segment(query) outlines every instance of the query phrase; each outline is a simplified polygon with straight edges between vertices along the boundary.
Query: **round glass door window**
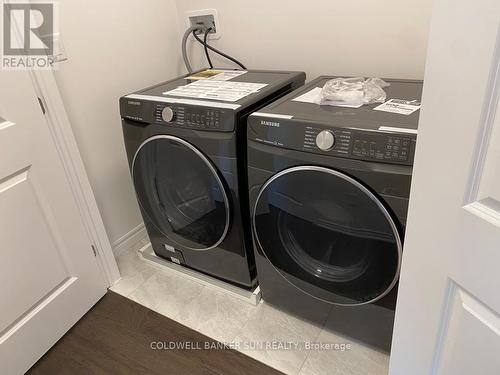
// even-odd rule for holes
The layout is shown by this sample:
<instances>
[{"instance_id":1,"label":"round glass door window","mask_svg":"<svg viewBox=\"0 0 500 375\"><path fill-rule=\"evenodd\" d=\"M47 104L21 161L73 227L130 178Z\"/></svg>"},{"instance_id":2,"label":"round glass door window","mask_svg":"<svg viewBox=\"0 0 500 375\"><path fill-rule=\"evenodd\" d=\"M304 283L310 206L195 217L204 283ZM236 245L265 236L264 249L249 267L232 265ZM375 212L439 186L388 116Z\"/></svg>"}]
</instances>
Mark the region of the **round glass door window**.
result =
<instances>
[{"instance_id":1,"label":"round glass door window","mask_svg":"<svg viewBox=\"0 0 500 375\"><path fill-rule=\"evenodd\" d=\"M216 247L225 239L229 226L229 205L226 192L214 166L201 152L188 142L174 136L160 135L148 139L139 148L133 160L132 169L133 179L139 202L144 213L157 229L167 237L176 243L186 248L196 250L206 250Z\"/></svg>"},{"instance_id":2,"label":"round glass door window","mask_svg":"<svg viewBox=\"0 0 500 375\"><path fill-rule=\"evenodd\" d=\"M259 247L278 272L293 285L309 295L330 303L342 305L356 305L374 302L388 293L396 283L399 275L402 248L398 230L391 216L379 199L359 182L344 174L324 167L300 166L285 170L275 175L265 183L260 192L254 209L253 226Z\"/></svg>"}]
</instances>

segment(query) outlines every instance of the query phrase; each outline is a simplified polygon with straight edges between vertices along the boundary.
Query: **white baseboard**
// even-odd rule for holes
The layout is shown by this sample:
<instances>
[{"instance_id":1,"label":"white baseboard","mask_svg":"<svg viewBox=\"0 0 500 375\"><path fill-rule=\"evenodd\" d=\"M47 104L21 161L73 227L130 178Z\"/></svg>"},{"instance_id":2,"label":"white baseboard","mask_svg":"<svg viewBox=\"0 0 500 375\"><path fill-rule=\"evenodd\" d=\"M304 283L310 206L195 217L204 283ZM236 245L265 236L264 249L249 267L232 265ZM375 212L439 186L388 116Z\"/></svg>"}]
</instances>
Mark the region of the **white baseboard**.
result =
<instances>
[{"instance_id":1,"label":"white baseboard","mask_svg":"<svg viewBox=\"0 0 500 375\"><path fill-rule=\"evenodd\" d=\"M112 243L112 249L115 256L116 257L137 245L141 241L147 239L147 233L143 222L118 239Z\"/></svg>"}]
</instances>

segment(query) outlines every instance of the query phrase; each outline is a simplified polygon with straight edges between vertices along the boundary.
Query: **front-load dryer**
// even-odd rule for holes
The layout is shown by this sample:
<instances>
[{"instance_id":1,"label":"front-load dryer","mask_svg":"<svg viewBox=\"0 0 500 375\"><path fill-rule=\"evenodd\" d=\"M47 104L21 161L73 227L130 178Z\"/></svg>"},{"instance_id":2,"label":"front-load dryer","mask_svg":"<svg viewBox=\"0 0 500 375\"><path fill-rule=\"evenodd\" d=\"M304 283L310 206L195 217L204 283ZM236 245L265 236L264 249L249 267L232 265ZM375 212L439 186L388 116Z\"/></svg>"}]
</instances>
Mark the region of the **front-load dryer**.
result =
<instances>
[{"instance_id":1,"label":"front-load dryer","mask_svg":"<svg viewBox=\"0 0 500 375\"><path fill-rule=\"evenodd\" d=\"M419 113L403 114L374 110L377 105L367 105L357 108L321 106L301 96L323 85L332 77L321 77L248 117L248 180L255 255L262 297L266 302L321 325L328 321L332 330L386 350L390 347L408 204ZM386 88L388 99L408 100L416 108L422 92L422 81L387 80L390 86Z\"/></svg>"},{"instance_id":2,"label":"front-load dryer","mask_svg":"<svg viewBox=\"0 0 500 375\"><path fill-rule=\"evenodd\" d=\"M120 99L120 108L125 145L134 186L141 211L154 252L163 258L240 286L250 288L255 284L256 274L251 242L246 174L246 121L248 114L293 90L303 84L305 77L304 73L275 71L230 71L203 82L184 76L125 96Z\"/></svg>"}]
</instances>

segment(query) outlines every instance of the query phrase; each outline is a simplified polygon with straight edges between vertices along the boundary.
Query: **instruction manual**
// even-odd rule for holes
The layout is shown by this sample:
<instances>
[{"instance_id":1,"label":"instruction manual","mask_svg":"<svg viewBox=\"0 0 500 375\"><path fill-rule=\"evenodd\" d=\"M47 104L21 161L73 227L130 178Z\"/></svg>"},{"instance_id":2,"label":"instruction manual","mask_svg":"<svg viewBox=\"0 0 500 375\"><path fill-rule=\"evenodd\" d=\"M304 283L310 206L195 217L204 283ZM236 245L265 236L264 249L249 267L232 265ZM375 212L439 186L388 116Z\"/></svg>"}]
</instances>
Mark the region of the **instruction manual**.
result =
<instances>
[{"instance_id":1,"label":"instruction manual","mask_svg":"<svg viewBox=\"0 0 500 375\"><path fill-rule=\"evenodd\" d=\"M247 73L247 71L235 70L222 70L209 69L202 71L192 74L185 79L192 80L200 80L207 79L224 81L233 79L234 78Z\"/></svg>"},{"instance_id":2,"label":"instruction manual","mask_svg":"<svg viewBox=\"0 0 500 375\"><path fill-rule=\"evenodd\" d=\"M211 79L202 79L184 86L180 86L175 89L163 93L163 95L167 95L184 97L202 99L209 99L232 102L235 102L249 95L257 92L268 84L257 83L237 82L226 80L215 80L213 76Z\"/></svg>"},{"instance_id":3,"label":"instruction manual","mask_svg":"<svg viewBox=\"0 0 500 375\"><path fill-rule=\"evenodd\" d=\"M405 100L395 99L391 99L372 109L374 110L401 114L405 115L409 115L414 112L420 109L421 105L420 101L416 100L410 100L412 101Z\"/></svg>"}]
</instances>

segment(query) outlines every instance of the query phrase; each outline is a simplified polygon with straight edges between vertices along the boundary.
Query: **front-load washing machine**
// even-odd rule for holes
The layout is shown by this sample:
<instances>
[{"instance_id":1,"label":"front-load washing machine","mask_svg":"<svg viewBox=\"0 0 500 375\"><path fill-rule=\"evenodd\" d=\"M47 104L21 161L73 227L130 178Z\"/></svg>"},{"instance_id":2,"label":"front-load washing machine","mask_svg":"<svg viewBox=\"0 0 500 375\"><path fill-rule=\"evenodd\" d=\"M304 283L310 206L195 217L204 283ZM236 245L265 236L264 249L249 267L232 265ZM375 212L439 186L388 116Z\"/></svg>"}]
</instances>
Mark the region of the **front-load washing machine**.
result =
<instances>
[{"instance_id":1,"label":"front-load washing machine","mask_svg":"<svg viewBox=\"0 0 500 375\"><path fill-rule=\"evenodd\" d=\"M201 82L185 76L130 94L120 98L120 108L125 145L132 177L142 215L154 252L163 258L240 286L250 288L255 284L256 274L251 242L246 174L246 121L248 114L293 90L303 84L306 74L299 72L269 71L227 71Z\"/></svg>"},{"instance_id":2,"label":"front-load washing machine","mask_svg":"<svg viewBox=\"0 0 500 375\"><path fill-rule=\"evenodd\" d=\"M264 301L321 325L328 321L328 329L389 351L390 346L411 180L419 111L407 114L375 110L376 104L356 108L321 106L307 99L307 93L324 85L331 77L319 77L305 86L249 116L248 123L248 181L255 254L260 286ZM387 80L390 85L386 90L388 99L400 99L400 104L410 103L410 108L416 108L422 92L422 81Z\"/></svg>"}]
</instances>

